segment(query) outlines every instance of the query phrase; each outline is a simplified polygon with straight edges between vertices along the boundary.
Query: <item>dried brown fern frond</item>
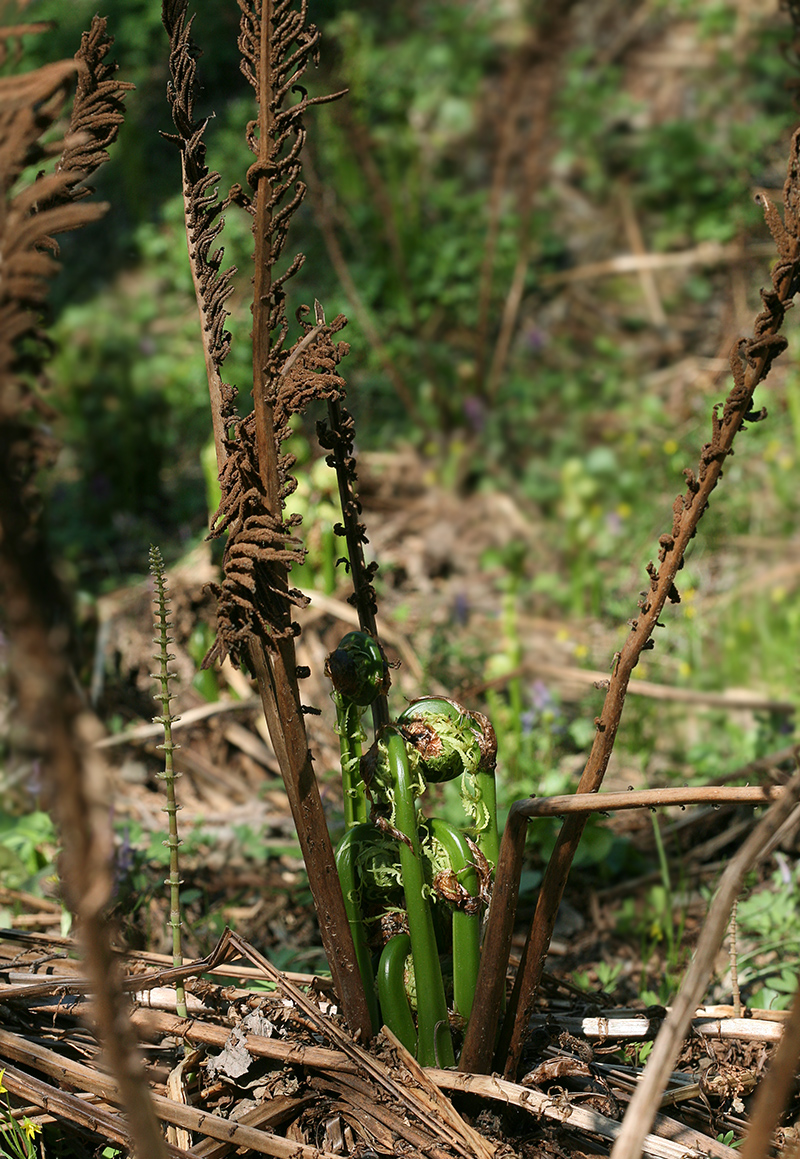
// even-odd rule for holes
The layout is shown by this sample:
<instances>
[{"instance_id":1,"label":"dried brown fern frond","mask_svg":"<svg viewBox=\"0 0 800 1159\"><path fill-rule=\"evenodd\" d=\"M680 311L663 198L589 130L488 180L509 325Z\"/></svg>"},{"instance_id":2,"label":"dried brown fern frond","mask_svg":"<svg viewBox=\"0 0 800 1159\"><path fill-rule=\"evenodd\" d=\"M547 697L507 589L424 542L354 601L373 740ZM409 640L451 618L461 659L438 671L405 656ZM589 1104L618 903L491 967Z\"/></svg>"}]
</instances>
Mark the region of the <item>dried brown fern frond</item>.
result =
<instances>
[{"instance_id":1,"label":"dried brown fern frond","mask_svg":"<svg viewBox=\"0 0 800 1159\"><path fill-rule=\"evenodd\" d=\"M305 260L298 254L281 273L277 271L291 219L304 195L299 158L305 138L302 116L308 107L334 97L309 98L298 82L315 54L320 34L308 22L305 2L294 8L290 0L239 0L241 68L255 90L259 116L246 126L246 139L256 158L246 174L252 196L237 184L221 202L216 191L220 176L205 165L205 122L194 119L198 50L192 39L186 0L163 0L162 15L170 40L170 79L168 94L182 159L186 228L195 289L201 317L222 501L212 523L212 535L227 534L221 585L215 588L218 602L216 639L203 664L227 657L246 663L257 679L272 740L280 763L319 918L322 938L346 1017L352 1028L370 1034L369 1018L308 745L298 687L292 610L306 599L288 584L289 569L305 557L296 533L299 519L285 517L284 503L297 484L291 474L294 459L283 450L291 416L302 413L311 401L340 399L345 384L336 369L348 346L334 340L345 319L310 326L298 318L304 332L289 348L284 286ZM231 343L225 325L232 270L222 271L222 248L213 249L222 226L221 212L235 202L252 215L254 241L253 364L253 413L242 420L235 412L235 390L222 382L221 367Z\"/></svg>"},{"instance_id":2,"label":"dried brown fern frond","mask_svg":"<svg viewBox=\"0 0 800 1159\"><path fill-rule=\"evenodd\" d=\"M132 83L120 80L116 75L118 67L115 62L106 62L105 58L113 44L113 39L107 33L107 20L95 15L89 30L82 35L81 46L75 56L78 78L64 150L56 171L70 170L82 173L81 185L70 188L72 200L77 201L90 195L94 191L85 184L85 180L110 158L106 149L115 141L124 117L124 95L135 87Z\"/></svg>"},{"instance_id":3,"label":"dried brown fern frond","mask_svg":"<svg viewBox=\"0 0 800 1159\"><path fill-rule=\"evenodd\" d=\"M105 148L115 138L121 121L123 95L131 86L114 78L115 65L101 64L112 42L105 34L105 22L96 17L74 60L57 62L21 75L0 78L0 251L2 255L0 291L0 418L6 425L6 438L13 442L14 469L19 477L30 477L46 452L46 441L40 427L26 423L24 416L47 414L46 403L30 388L45 347L39 321L49 279L58 270L56 235L82 226L102 216L107 208L100 204L79 204L90 191L80 183L108 157ZM51 141L48 134L62 115L77 71L78 85L66 139ZM42 171L13 193L26 170L59 156L53 172Z\"/></svg>"},{"instance_id":4,"label":"dried brown fern frond","mask_svg":"<svg viewBox=\"0 0 800 1159\"><path fill-rule=\"evenodd\" d=\"M163 0L162 19L170 41L168 98L176 133L167 137L180 148L186 226L189 255L201 325L218 467L222 471L230 450L229 425L237 419L235 406L236 390L222 379L222 365L230 349L231 336L225 327L227 312L225 305L232 291L231 281L236 268L223 269L224 249L214 247L223 225L221 213L228 203L219 201L217 190L221 175L207 167L204 135L208 120L195 120L194 107L197 91L197 60L200 52L191 36L191 20L187 19L187 0Z\"/></svg>"},{"instance_id":5,"label":"dried brown fern frond","mask_svg":"<svg viewBox=\"0 0 800 1159\"><path fill-rule=\"evenodd\" d=\"M70 142L49 140L49 133L63 114L75 73L84 69L80 61L63 61L22 75L0 79L0 607L9 644L11 680L18 724L27 747L41 760L60 828L63 850L61 863L66 896L79 918L87 971L92 980L94 1017L127 1109L132 1147L138 1155L159 1158L167 1153L152 1106L103 917L113 886L109 808L103 791L105 776L91 750L98 724L80 707L67 662L66 603L37 526L31 519L31 476L42 447L39 400L33 386L48 348L40 328L48 280L57 268L55 235L97 219L106 207L86 203L79 183L103 159L102 147L113 139L119 123L119 99L126 86L101 75L98 83L108 82L101 97L92 102L92 80L75 106ZM30 168L62 153L55 171L26 178ZM87 126L87 102L95 105ZM94 44L102 52L102 30Z\"/></svg>"}]
</instances>

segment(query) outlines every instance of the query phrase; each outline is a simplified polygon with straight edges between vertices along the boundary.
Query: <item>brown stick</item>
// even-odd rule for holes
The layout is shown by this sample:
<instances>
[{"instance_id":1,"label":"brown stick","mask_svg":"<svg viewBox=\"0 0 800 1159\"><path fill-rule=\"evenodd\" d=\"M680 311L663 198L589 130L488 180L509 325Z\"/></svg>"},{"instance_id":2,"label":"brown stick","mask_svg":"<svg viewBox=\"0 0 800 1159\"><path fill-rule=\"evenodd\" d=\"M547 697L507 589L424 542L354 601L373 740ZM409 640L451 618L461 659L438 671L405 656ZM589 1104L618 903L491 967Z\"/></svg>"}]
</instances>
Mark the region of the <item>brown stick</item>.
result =
<instances>
[{"instance_id":1,"label":"brown stick","mask_svg":"<svg viewBox=\"0 0 800 1159\"><path fill-rule=\"evenodd\" d=\"M634 791L599 794L594 793L523 799L513 803L504 831L493 894L482 951L476 990L482 997L471 1015L458 1068L463 1072L484 1073L490 1069L495 1044L513 933L528 819L569 814L583 818L589 813L621 809L734 801L754 804L767 803L781 796L782 789L775 787L703 787Z\"/></svg>"},{"instance_id":2,"label":"brown stick","mask_svg":"<svg viewBox=\"0 0 800 1159\"><path fill-rule=\"evenodd\" d=\"M783 790L780 786L731 787L704 786L695 788L668 788L647 790L565 795L545 798L531 798L516 803L522 816L531 818L644 808L654 808L660 806L681 806L704 803L730 803L767 804L781 797Z\"/></svg>"},{"instance_id":3,"label":"brown stick","mask_svg":"<svg viewBox=\"0 0 800 1159\"><path fill-rule=\"evenodd\" d=\"M652 637L667 601L680 601L675 582L687 549L722 473L723 464L731 453L735 436L745 423L764 416L751 413L754 390L767 375L773 360L787 345L779 335L785 309L795 293L800 257L800 224L795 216L800 148L800 132L792 140L789 170L784 192L785 224L767 198L761 197L767 222L778 247L780 258L772 274L773 290L763 294L764 309L756 318L754 338L737 344L730 357L734 383L726 399L721 417L714 407L711 439L702 449L697 472L686 471L687 491L674 502L672 531L660 537L659 568L648 564L649 583L640 603L640 614L630 622L631 632L615 663L601 715L596 720L596 737L577 792L596 792L601 785L617 735L629 680L643 650L653 646ZM581 815L566 818L547 868L498 1046L498 1061L509 1078L516 1074L527 1024L534 1004L564 887L586 821Z\"/></svg>"},{"instance_id":4,"label":"brown stick","mask_svg":"<svg viewBox=\"0 0 800 1159\"><path fill-rule=\"evenodd\" d=\"M273 746L283 776L318 915L321 936L345 1016L352 1030L370 1036L371 1024L334 861L334 856L308 746L297 685L294 641L288 632L268 651L254 639L249 649L250 666L256 677ZM283 517L283 504L270 378L273 357L271 329L272 266L275 259L272 208L274 148L272 102L276 86L273 68L273 0L260 0L260 48L258 56L258 157L253 171L257 174L254 229L255 259L253 318L253 394L258 468L266 511L279 523ZM288 592L287 566L276 559L272 565L271 584L280 592ZM289 628L291 607L288 598L283 601L283 627Z\"/></svg>"},{"instance_id":5,"label":"brown stick","mask_svg":"<svg viewBox=\"0 0 800 1159\"><path fill-rule=\"evenodd\" d=\"M726 868L708 913L696 950L671 1009L660 1030L643 1075L634 1092L612 1152L612 1159L639 1159L643 1142L659 1106L660 1099L676 1063L680 1049L713 970L715 959L726 933L734 900L740 893L746 873L774 847L784 826L795 813L800 794L800 771L790 781L780 799L774 802Z\"/></svg>"},{"instance_id":6,"label":"brown stick","mask_svg":"<svg viewBox=\"0 0 800 1159\"><path fill-rule=\"evenodd\" d=\"M800 983L794 997L788 1020L784 1024L782 1037L765 1076L758 1085L751 1113L749 1130L740 1152L742 1159L766 1159L770 1154L773 1134L786 1107L800 1067Z\"/></svg>"}]
</instances>

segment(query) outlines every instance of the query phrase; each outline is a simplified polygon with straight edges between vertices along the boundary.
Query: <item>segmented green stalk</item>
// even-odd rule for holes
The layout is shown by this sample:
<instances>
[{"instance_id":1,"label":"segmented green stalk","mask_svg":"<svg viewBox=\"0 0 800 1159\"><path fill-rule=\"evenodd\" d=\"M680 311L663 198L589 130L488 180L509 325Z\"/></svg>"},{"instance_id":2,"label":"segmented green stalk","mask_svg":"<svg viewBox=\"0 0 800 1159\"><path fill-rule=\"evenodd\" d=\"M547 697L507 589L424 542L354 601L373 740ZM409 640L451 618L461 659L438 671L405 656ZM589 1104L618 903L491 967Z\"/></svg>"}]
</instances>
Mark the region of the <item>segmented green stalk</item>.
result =
<instances>
[{"instance_id":1,"label":"segmented green stalk","mask_svg":"<svg viewBox=\"0 0 800 1159\"><path fill-rule=\"evenodd\" d=\"M170 925L172 929L173 965L179 968L182 964L180 899L179 848L181 842L178 835L177 812L181 806L177 804L175 792L175 774L173 764L173 753L176 747L172 740L172 725L175 721L170 708L170 682L174 674L169 671L168 663L175 658L167 649L172 640L168 633L172 626L167 617L168 596L162 556L158 547L150 546L150 568L155 584L155 627L158 634L154 639L160 650L152 657L160 663L159 672L151 675L160 683L160 690L153 698L161 703L161 713L152 719L163 726L164 742L159 746L164 752L164 771L158 776L165 781L167 804L161 809L168 814L169 836L164 843L169 849L170 873L165 883L170 889ZM176 986L176 1009L179 1017L187 1017L184 987L179 982Z\"/></svg>"},{"instance_id":2,"label":"segmented green stalk","mask_svg":"<svg viewBox=\"0 0 800 1159\"><path fill-rule=\"evenodd\" d=\"M448 1067L455 1064L447 1007L430 903L425 882L418 827L415 797L405 740L396 728L385 730L389 770L394 787L394 825L404 839L398 840L398 845L417 991L418 1039L418 1060L424 1066Z\"/></svg>"}]
</instances>

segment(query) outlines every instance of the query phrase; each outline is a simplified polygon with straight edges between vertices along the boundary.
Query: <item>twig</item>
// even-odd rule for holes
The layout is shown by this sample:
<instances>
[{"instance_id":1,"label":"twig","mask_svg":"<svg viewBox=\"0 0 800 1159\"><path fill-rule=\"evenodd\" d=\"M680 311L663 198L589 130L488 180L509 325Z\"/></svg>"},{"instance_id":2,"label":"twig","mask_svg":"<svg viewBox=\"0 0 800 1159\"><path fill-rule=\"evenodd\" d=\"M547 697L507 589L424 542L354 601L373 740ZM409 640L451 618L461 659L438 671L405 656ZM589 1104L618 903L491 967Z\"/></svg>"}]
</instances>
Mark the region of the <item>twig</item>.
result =
<instances>
[{"instance_id":1,"label":"twig","mask_svg":"<svg viewBox=\"0 0 800 1159\"><path fill-rule=\"evenodd\" d=\"M741 997L738 976L737 929L738 896L733 903L730 925L730 966L732 990L732 997L735 1017L739 1017L741 1013Z\"/></svg>"},{"instance_id":2,"label":"twig","mask_svg":"<svg viewBox=\"0 0 800 1159\"><path fill-rule=\"evenodd\" d=\"M778 786L731 787L704 786L695 788L670 788L599 793L580 793L541 798L530 798L516 803L520 815L529 818L644 808L654 808L660 806L683 806L704 803L730 803L765 804L780 798L784 789Z\"/></svg>"},{"instance_id":3,"label":"twig","mask_svg":"<svg viewBox=\"0 0 800 1159\"><path fill-rule=\"evenodd\" d=\"M252 696L245 700L223 700L199 706L182 712L180 719L173 722L172 730L183 729L216 715L238 710L251 710L261 705L260 697ZM140 724L126 729L119 733L102 737L94 742L94 748L101 749L115 747L124 744L150 740L161 735L163 731L161 724Z\"/></svg>"},{"instance_id":4,"label":"twig","mask_svg":"<svg viewBox=\"0 0 800 1159\"><path fill-rule=\"evenodd\" d=\"M774 802L748 838L734 856L723 874L716 894L709 910L696 950L671 1009L659 1033L642 1078L631 1100L622 1125L622 1130L612 1150L612 1159L638 1159L645 1136L655 1115L669 1075L674 1068L683 1041L696 1008L702 997L713 969L716 956L725 936L734 900L740 894L746 873L776 846L784 825L792 820L800 795L800 772L796 772L780 799Z\"/></svg>"},{"instance_id":5,"label":"twig","mask_svg":"<svg viewBox=\"0 0 800 1159\"><path fill-rule=\"evenodd\" d=\"M502 842L488 921L481 956L481 968L476 989L482 1000L474 1007L460 1061L462 1071L482 1071L491 1059L496 1037L498 1016L505 989L506 970L511 948L528 821L531 817L570 814L581 816L606 810L676 805L709 801L737 800L755 804L780 799L781 789L774 787L731 788L706 787L698 789L673 789L633 791L610 793L580 793L550 798L528 798L514 802L508 816ZM716 797L719 792L732 796ZM483 963L493 964L492 971Z\"/></svg>"},{"instance_id":6,"label":"twig","mask_svg":"<svg viewBox=\"0 0 800 1159\"><path fill-rule=\"evenodd\" d=\"M624 254L607 260L589 263L568 270L542 275L541 286L553 286L608 276L639 273L644 270L654 271L702 265L709 266L740 263L748 258L772 254L775 248L768 243L754 243L745 247L738 244L725 245L715 242L703 242L693 249L670 253Z\"/></svg>"},{"instance_id":7,"label":"twig","mask_svg":"<svg viewBox=\"0 0 800 1159\"><path fill-rule=\"evenodd\" d=\"M620 1132L620 1124L596 1111L576 1106L568 1101L561 1102L533 1089L493 1076L476 1075L429 1068L428 1075L441 1088L456 1092L464 1092L505 1103L519 1106L537 1116L557 1121L563 1127L571 1127L607 1140L614 1140ZM684 1144L647 1134L643 1153L656 1159L684 1159L700 1154ZM728 1159L735 1159L737 1152L730 1148L724 1148ZM721 1156L721 1152L715 1148L715 1155Z\"/></svg>"},{"instance_id":8,"label":"twig","mask_svg":"<svg viewBox=\"0 0 800 1159\"><path fill-rule=\"evenodd\" d=\"M790 1093L796 1082L800 1060L800 984L798 984L788 1018L783 1028L783 1034L778 1047L769 1064L766 1075L759 1083L751 1112L749 1130L740 1152L742 1159L765 1159L769 1156L774 1132L787 1105Z\"/></svg>"}]
</instances>

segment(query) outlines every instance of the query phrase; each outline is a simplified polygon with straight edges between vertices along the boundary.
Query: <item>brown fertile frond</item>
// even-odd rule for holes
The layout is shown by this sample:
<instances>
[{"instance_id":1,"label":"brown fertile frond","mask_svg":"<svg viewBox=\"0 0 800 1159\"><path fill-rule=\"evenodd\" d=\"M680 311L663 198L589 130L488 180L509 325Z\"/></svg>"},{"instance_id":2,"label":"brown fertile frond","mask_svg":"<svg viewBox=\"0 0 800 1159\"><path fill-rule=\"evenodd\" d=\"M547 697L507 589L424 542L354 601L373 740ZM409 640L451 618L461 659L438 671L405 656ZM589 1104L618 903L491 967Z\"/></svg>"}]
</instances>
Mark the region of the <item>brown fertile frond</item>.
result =
<instances>
[{"instance_id":1,"label":"brown fertile frond","mask_svg":"<svg viewBox=\"0 0 800 1159\"><path fill-rule=\"evenodd\" d=\"M101 205L77 205L70 202L70 191L83 174L67 168L51 175L41 174L12 197L10 193L25 169L40 162L51 150L42 145L42 137L61 115L68 93L68 83L76 70L76 63L64 60L15 78L0 78L0 266L0 380L5 384L0 409L7 414L18 412L24 392L15 380L16 344L25 334L38 338L38 313L45 295L47 279L56 271L54 235L79 227L101 216L106 208Z\"/></svg>"},{"instance_id":2,"label":"brown fertile frond","mask_svg":"<svg viewBox=\"0 0 800 1159\"><path fill-rule=\"evenodd\" d=\"M269 650L295 634L290 609L305 601L286 581L292 564L302 562L305 552L293 533L299 520L283 518L284 501L297 485L290 472L295 460L281 450L293 415L302 413L310 401L339 398L345 385L335 369L348 347L331 339L346 322L341 317L332 324L304 325L304 335L286 350L285 282L303 265L299 254L279 276L274 270L284 246L291 217L302 201L306 188L300 180L300 154L305 138L302 116L306 106L335 98L309 99L299 82L310 60L315 60L319 32L306 24L306 3L293 10L291 0L268 5L262 0L241 0L240 45L243 72L257 90L259 117L247 127L247 142L257 158L246 176L254 192L251 201L236 186L229 197L243 204L253 214L255 243L255 294L253 317L254 412L249 418L237 422L221 396L214 416L222 499L212 524L214 536L228 532L222 585L218 588L218 637L204 664L230 653L239 660L248 656L248 641L258 641ZM202 161L202 128L191 120L196 50L192 49L182 0L164 0L164 20L173 42L173 114L183 142L190 138ZM218 206L210 199L203 201L210 237L219 232ZM219 306L230 291L219 276L211 285ZM216 178L203 167L198 187L202 199ZM299 103L284 107L290 90L302 93ZM262 22L262 9L271 13L268 29ZM219 315L204 326L213 334ZM236 437L227 438L233 424ZM267 46L262 58L262 38Z\"/></svg>"},{"instance_id":3,"label":"brown fertile frond","mask_svg":"<svg viewBox=\"0 0 800 1159\"><path fill-rule=\"evenodd\" d=\"M168 99L177 133L167 137L178 145L181 155L185 217L188 249L201 325L218 467L221 473L230 450L228 428L236 418L236 388L222 380L221 366L230 351L231 335L224 327L228 315L225 304L233 289L231 282L236 267L222 268L224 248L213 248L224 224L221 213L236 195L221 203L216 190L221 175L207 167L204 134L208 119L194 120L194 103L198 88L197 63L200 52L191 35L191 20L187 20L187 0L163 0L162 20L170 40Z\"/></svg>"},{"instance_id":4,"label":"brown fertile frond","mask_svg":"<svg viewBox=\"0 0 800 1159\"><path fill-rule=\"evenodd\" d=\"M299 179L301 170L300 155L307 137L302 118L308 106L333 101L342 96L342 92L309 99L305 88L299 83L310 62L318 63L319 30L314 24L307 25L307 3L303 0L297 9L292 7L293 0L278 0L271 8L270 29L262 28L261 0L238 0L241 13L239 44L242 72L255 89L260 111L259 120L249 123L247 133L248 146L258 159L248 171L247 179L254 192L254 211L261 214L265 227L265 255L271 272L283 251L291 218L305 197L306 185ZM279 372L288 325L284 309L285 300L284 285L302 266L305 257L297 255L283 275L270 277L267 330L273 335L269 359L263 368L269 379ZM300 100L291 106L285 103L290 92L300 92ZM262 43L267 43L267 60L262 60Z\"/></svg>"},{"instance_id":5,"label":"brown fertile frond","mask_svg":"<svg viewBox=\"0 0 800 1159\"><path fill-rule=\"evenodd\" d=\"M78 80L65 147L56 171L71 170L81 172L83 181L109 159L107 148L115 141L124 118L124 94L136 86L115 78L118 67L117 62L103 63L114 42L113 38L107 35L107 19L94 15L89 31L82 33L81 46L75 56L78 73ZM71 192L73 201L83 199L94 191L82 184Z\"/></svg>"},{"instance_id":6,"label":"brown fertile frond","mask_svg":"<svg viewBox=\"0 0 800 1159\"><path fill-rule=\"evenodd\" d=\"M348 600L357 610L361 629L378 641L377 618L377 598L373 581L378 569L377 561L366 563L363 548L368 542L365 524L359 520L363 510L356 491L357 476L354 452L355 424L353 416L340 403L338 397L328 401L328 422L317 422L317 434L321 446L331 452L326 459L328 466L335 470L343 522L334 526L334 533L346 539L351 577L354 591ZM388 672L386 689L372 704L373 723L376 735L388 722ZM315 303L320 317L322 313L319 303Z\"/></svg>"},{"instance_id":7,"label":"brown fertile frond","mask_svg":"<svg viewBox=\"0 0 800 1159\"><path fill-rule=\"evenodd\" d=\"M230 654L237 663L245 659L253 636L269 647L295 634L297 629L286 617L287 606L304 607L308 600L300 592L286 586L284 576L294 563L303 563L305 552L293 532L300 520L295 516L288 519L265 512L257 462L255 420L252 414L238 424L232 453L221 474L222 501L214 519L214 535L229 532L223 560L224 583L213 588L218 599L217 640L203 662L207 665ZM278 442L282 442L288 434L290 417L303 413L310 401L317 399L336 401L342 397L345 383L335 368L350 349L345 342L334 342L332 337L342 329L347 320L341 314L331 324L305 325L305 335L297 341L287 357L275 391L274 415ZM282 504L297 484L291 473L295 456L281 453L277 459L278 485Z\"/></svg>"}]
</instances>

